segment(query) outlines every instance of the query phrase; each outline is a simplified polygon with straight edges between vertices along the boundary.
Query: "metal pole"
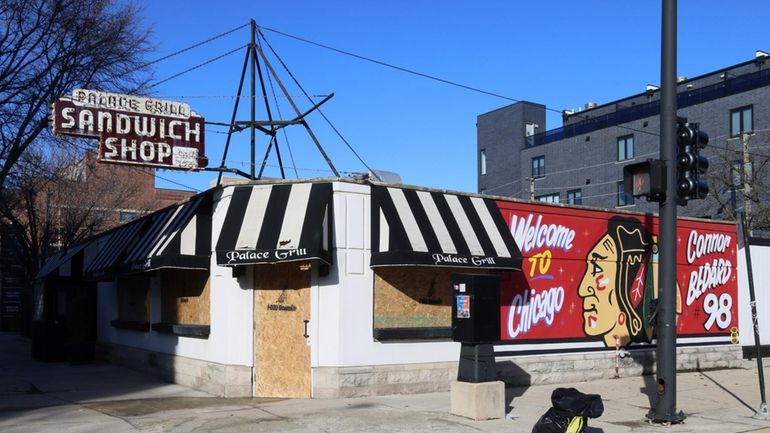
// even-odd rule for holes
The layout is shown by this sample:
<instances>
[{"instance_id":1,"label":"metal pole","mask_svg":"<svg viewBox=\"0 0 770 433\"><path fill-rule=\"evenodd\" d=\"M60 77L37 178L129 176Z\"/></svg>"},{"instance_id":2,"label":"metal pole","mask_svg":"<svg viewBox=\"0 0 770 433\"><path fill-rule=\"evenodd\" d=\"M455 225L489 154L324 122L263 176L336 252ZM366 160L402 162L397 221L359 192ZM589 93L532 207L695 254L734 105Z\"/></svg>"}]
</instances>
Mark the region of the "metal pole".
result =
<instances>
[{"instance_id":1,"label":"metal pole","mask_svg":"<svg viewBox=\"0 0 770 433\"><path fill-rule=\"evenodd\" d=\"M661 90L661 104L660 125L661 133L660 156L666 167L666 198L660 204L660 222L659 245L660 249L659 272L659 296L656 329L657 337L656 356L658 401L646 416L653 422L664 423L678 423L684 420L685 415L676 409L676 286L676 265L677 261L676 240L677 196L676 146L677 110L676 67L677 54L676 50L677 38L677 0L662 0Z\"/></svg>"},{"instance_id":2,"label":"metal pole","mask_svg":"<svg viewBox=\"0 0 770 433\"><path fill-rule=\"evenodd\" d=\"M273 77L297 116L300 117L301 113L283 84L265 55L260 46L255 44L256 51L262 59L269 72ZM303 119L302 123L311 139L315 144L321 154L336 177L340 176L339 172L336 169L313 132L308 125Z\"/></svg>"},{"instance_id":3,"label":"metal pole","mask_svg":"<svg viewBox=\"0 0 770 433\"><path fill-rule=\"evenodd\" d=\"M749 231L747 225L746 216L744 210L740 210L738 222L741 227L741 234L743 241L748 281L753 332L754 336L758 374L759 378L760 393L761 401L759 409L753 418L761 419L770 419L767 405L764 381L763 358L762 359L760 337L756 307L756 300L751 257L750 252Z\"/></svg>"},{"instance_id":4,"label":"metal pole","mask_svg":"<svg viewBox=\"0 0 770 433\"><path fill-rule=\"evenodd\" d=\"M220 166L220 170L226 167L226 160L236 120L239 104L241 98L243 85L247 69L248 61L251 55L251 50L247 48L239 83L230 123L228 126L228 133L224 149L222 160ZM222 175L223 171L220 171L217 180L217 186L221 185Z\"/></svg>"},{"instance_id":5,"label":"metal pole","mask_svg":"<svg viewBox=\"0 0 770 433\"><path fill-rule=\"evenodd\" d=\"M750 175L749 170L750 164L749 151L748 153L749 146L750 134L744 132L741 136L743 155L742 177L743 197L743 211L745 214L746 222L750 222L752 220L751 193L751 183L749 177ZM751 233L751 226L746 227L750 236Z\"/></svg>"},{"instance_id":6,"label":"metal pole","mask_svg":"<svg viewBox=\"0 0 770 433\"><path fill-rule=\"evenodd\" d=\"M250 41L251 63L251 90L250 99L251 105L250 143L251 147L250 164L250 170L251 180L255 179L255 122L255 109L256 87L255 67L257 60L254 49L256 45L255 39L256 31L256 25L255 20L251 19L250 23L251 33Z\"/></svg>"},{"instance_id":7,"label":"metal pole","mask_svg":"<svg viewBox=\"0 0 770 433\"><path fill-rule=\"evenodd\" d=\"M530 196L530 200L534 200L535 198L535 192L534 181L534 177L529 177L528 179L530 184L529 186Z\"/></svg>"}]
</instances>

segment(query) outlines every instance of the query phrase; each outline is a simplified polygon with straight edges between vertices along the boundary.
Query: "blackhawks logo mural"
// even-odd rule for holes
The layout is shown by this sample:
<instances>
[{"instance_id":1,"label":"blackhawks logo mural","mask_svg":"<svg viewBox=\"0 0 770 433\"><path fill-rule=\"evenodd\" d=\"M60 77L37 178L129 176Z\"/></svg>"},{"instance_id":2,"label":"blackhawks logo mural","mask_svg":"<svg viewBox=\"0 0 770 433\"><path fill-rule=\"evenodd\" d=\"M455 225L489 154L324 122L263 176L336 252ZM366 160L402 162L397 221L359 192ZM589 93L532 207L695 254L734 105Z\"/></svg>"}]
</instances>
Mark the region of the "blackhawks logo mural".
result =
<instances>
[{"instance_id":1,"label":"blackhawks logo mural","mask_svg":"<svg viewBox=\"0 0 770 433\"><path fill-rule=\"evenodd\" d=\"M598 211L548 207L506 202L497 202L523 255L522 272L504 276L502 285L501 340L515 342L595 341L609 347L652 341L655 337L654 325L658 297L662 290L676 290L677 333L680 338L722 337L729 342L731 327L737 327L737 308L734 301L738 293L734 269L736 249L735 225L680 220L677 234L678 262L676 288L657 287L658 273L657 219L649 216L621 215Z\"/></svg>"}]
</instances>

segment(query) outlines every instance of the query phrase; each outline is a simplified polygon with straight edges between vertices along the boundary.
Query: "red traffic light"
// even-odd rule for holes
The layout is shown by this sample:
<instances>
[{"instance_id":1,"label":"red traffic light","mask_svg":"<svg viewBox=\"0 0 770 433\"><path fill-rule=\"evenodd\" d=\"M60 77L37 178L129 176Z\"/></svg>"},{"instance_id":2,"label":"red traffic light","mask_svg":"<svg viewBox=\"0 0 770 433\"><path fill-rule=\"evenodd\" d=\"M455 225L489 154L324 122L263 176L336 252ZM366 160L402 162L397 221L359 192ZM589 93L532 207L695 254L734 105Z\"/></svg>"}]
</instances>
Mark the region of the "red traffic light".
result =
<instances>
[{"instance_id":1,"label":"red traffic light","mask_svg":"<svg viewBox=\"0 0 770 433\"><path fill-rule=\"evenodd\" d=\"M627 165L623 168L624 178L624 190L627 195L631 195L635 197L645 196L650 201L662 201L665 196L666 183L665 180L665 166L661 160L652 159L648 159L643 162Z\"/></svg>"}]
</instances>

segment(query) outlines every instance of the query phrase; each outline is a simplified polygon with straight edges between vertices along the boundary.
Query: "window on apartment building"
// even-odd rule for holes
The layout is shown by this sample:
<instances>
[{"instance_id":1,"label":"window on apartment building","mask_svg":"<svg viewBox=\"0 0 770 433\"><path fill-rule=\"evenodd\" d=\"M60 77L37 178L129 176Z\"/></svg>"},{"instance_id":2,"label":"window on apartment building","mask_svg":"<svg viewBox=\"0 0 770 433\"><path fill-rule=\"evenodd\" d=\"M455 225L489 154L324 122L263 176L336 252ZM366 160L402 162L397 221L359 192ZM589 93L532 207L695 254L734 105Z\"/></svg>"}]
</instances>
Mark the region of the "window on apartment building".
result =
<instances>
[{"instance_id":1,"label":"window on apartment building","mask_svg":"<svg viewBox=\"0 0 770 433\"><path fill-rule=\"evenodd\" d=\"M480 174L484 176L487 172L486 159L486 153L485 149L481 149L480 152L480 158L479 156L480 162Z\"/></svg>"},{"instance_id":2,"label":"window on apartment building","mask_svg":"<svg viewBox=\"0 0 770 433\"><path fill-rule=\"evenodd\" d=\"M534 136L539 125L535 123L527 123L525 126L525 131L526 145L529 146L533 146L534 144Z\"/></svg>"},{"instance_id":3,"label":"window on apartment building","mask_svg":"<svg viewBox=\"0 0 770 433\"><path fill-rule=\"evenodd\" d=\"M535 197L536 200L541 202L550 203L558 203L560 202L560 198L558 193L554 193L552 194L540 195Z\"/></svg>"},{"instance_id":4,"label":"window on apartment building","mask_svg":"<svg viewBox=\"0 0 770 433\"><path fill-rule=\"evenodd\" d=\"M582 190L580 189L576 189L574 190L568 190L567 193L567 203L573 205L581 205L582 203Z\"/></svg>"},{"instance_id":5,"label":"window on apartment building","mask_svg":"<svg viewBox=\"0 0 770 433\"><path fill-rule=\"evenodd\" d=\"M135 220L138 216L139 215L135 212L127 211L120 211L119 216L119 220L121 224L129 222Z\"/></svg>"},{"instance_id":6,"label":"window on apartment building","mask_svg":"<svg viewBox=\"0 0 770 433\"><path fill-rule=\"evenodd\" d=\"M545 156L539 156L532 159L532 178L540 178L545 176Z\"/></svg>"},{"instance_id":7,"label":"window on apartment building","mask_svg":"<svg viewBox=\"0 0 770 433\"><path fill-rule=\"evenodd\" d=\"M747 106L731 110L730 115L730 126L731 136L737 136L743 133L753 132L753 106Z\"/></svg>"},{"instance_id":8,"label":"window on apartment building","mask_svg":"<svg viewBox=\"0 0 770 433\"><path fill-rule=\"evenodd\" d=\"M635 202L633 196L627 195L625 193L624 184L623 180L617 183L617 198L618 196L617 205L620 206L626 206L633 205Z\"/></svg>"},{"instance_id":9,"label":"window on apartment building","mask_svg":"<svg viewBox=\"0 0 770 433\"><path fill-rule=\"evenodd\" d=\"M113 212L109 210L105 209L95 209L92 214L94 223L99 224L111 224L113 220L114 216Z\"/></svg>"},{"instance_id":10,"label":"window on apartment building","mask_svg":"<svg viewBox=\"0 0 770 433\"><path fill-rule=\"evenodd\" d=\"M628 135L626 136L620 137L617 139L618 155L618 161L622 161L632 159L634 158L634 135Z\"/></svg>"}]
</instances>

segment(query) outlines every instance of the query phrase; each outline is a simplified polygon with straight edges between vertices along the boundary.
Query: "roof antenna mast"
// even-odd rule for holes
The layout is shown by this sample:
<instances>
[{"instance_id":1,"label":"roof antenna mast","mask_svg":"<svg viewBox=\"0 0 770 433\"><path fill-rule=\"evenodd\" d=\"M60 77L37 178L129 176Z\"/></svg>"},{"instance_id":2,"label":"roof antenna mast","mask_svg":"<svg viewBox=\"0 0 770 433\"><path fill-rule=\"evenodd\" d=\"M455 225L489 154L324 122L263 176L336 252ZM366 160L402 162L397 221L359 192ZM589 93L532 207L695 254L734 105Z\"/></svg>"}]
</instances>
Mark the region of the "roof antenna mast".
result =
<instances>
[{"instance_id":1,"label":"roof antenna mast","mask_svg":"<svg viewBox=\"0 0 770 433\"><path fill-rule=\"evenodd\" d=\"M222 172L230 171L252 180L261 179L271 150L275 148L276 155L281 173L281 177L285 179L285 172L278 145L277 132L284 127L291 125L302 125L335 176L339 177L339 173L328 156L306 121L305 117L333 97L333 93L329 95L305 112L301 112L260 47L256 42L257 32L256 20L250 19L250 40L246 52L230 123L223 125L229 127L221 164L218 169L219 173L217 185L221 184ZM240 132L248 128L250 132L250 172L246 173L240 170L227 168L225 164L233 132ZM295 117L290 120L274 120L268 97L261 62L265 67L266 71L276 82L295 113ZM237 114L247 70L250 69L250 121L236 121ZM258 130L271 137L258 173L255 173L256 131ZM268 120L256 121L256 80L258 76Z\"/></svg>"}]
</instances>

